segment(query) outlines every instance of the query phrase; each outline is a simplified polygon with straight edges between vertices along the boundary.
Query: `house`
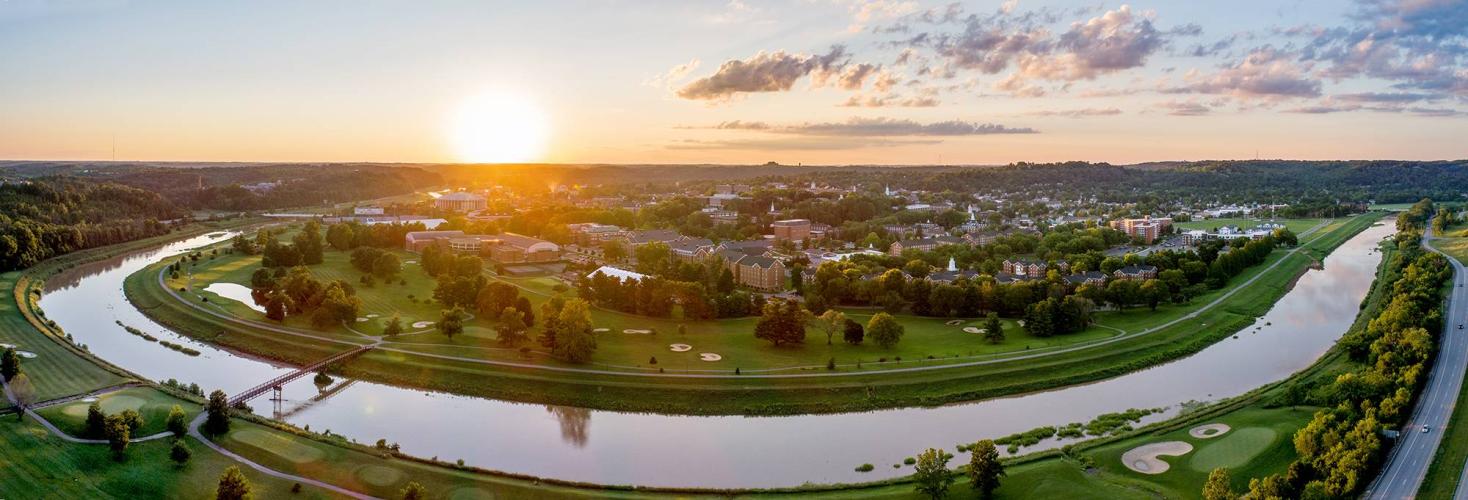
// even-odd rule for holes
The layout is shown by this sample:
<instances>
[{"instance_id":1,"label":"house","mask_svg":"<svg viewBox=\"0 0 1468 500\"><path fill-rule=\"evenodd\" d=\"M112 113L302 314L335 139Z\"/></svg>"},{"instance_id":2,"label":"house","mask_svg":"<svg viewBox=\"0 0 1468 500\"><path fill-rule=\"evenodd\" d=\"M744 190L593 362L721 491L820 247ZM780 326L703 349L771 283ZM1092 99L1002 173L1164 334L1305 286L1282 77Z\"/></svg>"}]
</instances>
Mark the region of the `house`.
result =
<instances>
[{"instance_id":1,"label":"house","mask_svg":"<svg viewBox=\"0 0 1468 500\"><path fill-rule=\"evenodd\" d=\"M772 222L771 226L775 239L779 240L796 241L802 241L810 238L812 225L811 221L804 219L789 219Z\"/></svg>"},{"instance_id":2,"label":"house","mask_svg":"<svg viewBox=\"0 0 1468 500\"><path fill-rule=\"evenodd\" d=\"M1015 275L1022 275L1031 278L1041 278L1045 277L1049 266L1043 261L1028 259L1007 259L1001 263L1001 268L1003 272Z\"/></svg>"},{"instance_id":3,"label":"house","mask_svg":"<svg viewBox=\"0 0 1468 500\"><path fill-rule=\"evenodd\" d=\"M773 240L745 240L743 241L727 241L722 243L714 249L718 252L736 252L744 255L763 256L767 254L773 247Z\"/></svg>"},{"instance_id":4,"label":"house","mask_svg":"<svg viewBox=\"0 0 1468 500\"><path fill-rule=\"evenodd\" d=\"M486 198L477 194L465 192L455 192L440 196L440 197L433 201L436 208L456 212L471 212L485 209L487 206L487 202Z\"/></svg>"},{"instance_id":5,"label":"house","mask_svg":"<svg viewBox=\"0 0 1468 500\"><path fill-rule=\"evenodd\" d=\"M1106 275L1098 271L1088 271L1069 275L1064 278L1071 286L1076 287L1083 285L1101 286L1105 284L1106 279Z\"/></svg>"},{"instance_id":6,"label":"house","mask_svg":"<svg viewBox=\"0 0 1468 500\"><path fill-rule=\"evenodd\" d=\"M1116 278L1121 279L1152 279L1157 277L1157 267L1149 265L1141 265L1139 266L1128 266L1118 269L1113 273Z\"/></svg>"},{"instance_id":7,"label":"house","mask_svg":"<svg viewBox=\"0 0 1468 500\"><path fill-rule=\"evenodd\" d=\"M1030 279L1027 275L1017 275L1006 272L1001 272L994 275L995 282L999 284L1010 284L1023 281L1026 281Z\"/></svg>"},{"instance_id":8,"label":"house","mask_svg":"<svg viewBox=\"0 0 1468 500\"><path fill-rule=\"evenodd\" d=\"M385 211L383 207L367 206L354 207L353 215L384 215Z\"/></svg>"}]
</instances>

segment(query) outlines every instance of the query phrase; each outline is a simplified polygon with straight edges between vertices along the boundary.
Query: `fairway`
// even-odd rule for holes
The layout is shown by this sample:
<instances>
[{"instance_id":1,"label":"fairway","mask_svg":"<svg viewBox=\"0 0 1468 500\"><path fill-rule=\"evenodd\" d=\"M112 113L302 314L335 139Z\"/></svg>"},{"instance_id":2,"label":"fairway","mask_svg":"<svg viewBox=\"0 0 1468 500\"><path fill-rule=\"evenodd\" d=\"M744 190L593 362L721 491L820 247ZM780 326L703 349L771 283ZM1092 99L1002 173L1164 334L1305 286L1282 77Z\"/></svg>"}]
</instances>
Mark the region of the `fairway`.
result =
<instances>
[{"instance_id":1,"label":"fairway","mask_svg":"<svg viewBox=\"0 0 1468 500\"><path fill-rule=\"evenodd\" d=\"M1196 471L1207 473L1218 467L1236 468L1248 463L1255 457L1274 444L1279 437L1277 432L1271 428L1251 427L1253 428L1235 429L1215 441L1201 446L1188 462L1189 467Z\"/></svg>"},{"instance_id":2,"label":"fairway","mask_svg":"<svg viewBox=\"0 0 1468 500\"><path fill-rule=\"evenodd\" d=\"M250 428L229 432L228 439L245 444L278 456L297 464L305 464L320 460L324 455L320 450L300 443L283 435L262 430Z\"/></svg>"}]
</instances>

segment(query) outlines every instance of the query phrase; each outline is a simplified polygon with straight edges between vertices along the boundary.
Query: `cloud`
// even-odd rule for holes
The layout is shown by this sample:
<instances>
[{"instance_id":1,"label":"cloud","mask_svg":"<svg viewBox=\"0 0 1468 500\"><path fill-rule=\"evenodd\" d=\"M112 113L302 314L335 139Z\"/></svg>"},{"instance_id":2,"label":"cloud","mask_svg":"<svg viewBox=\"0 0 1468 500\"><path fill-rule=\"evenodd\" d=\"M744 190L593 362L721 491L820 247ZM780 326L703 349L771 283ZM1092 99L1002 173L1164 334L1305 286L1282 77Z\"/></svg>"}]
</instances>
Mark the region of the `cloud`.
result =
<instances>
[{"instance_id":1,"label":"cloud","mask_svg":"<svg viewBox=\"0 0 1468 500\"><path fill-rule=\"evenodd\" d=\"M668 89L680 82L695 70L701 63L700 59L695 58L686 63L675 66L664 73L650 78L644 82L644 85L661 89Z\"/></svg>"},{"instance_id":2,"label":"cloud","mask_svg":"<svg viewBox=\"0 0 1468 500\"><path fill-rule=\"evenodd\" d=\"M937 96L937 89L925 88L918 91L917 95L908 97L895 93L868 95L853 95L839 106L845 107L862 107L869 108L892 107L935 107L941 103Z\"/></svg>"},{"instance_id":3,"label":"cloud","mask_svg":"<svg viewBox=\"0 0 1468 500\"><path fill-rule=\"evenodd\" d=\"M729 0L719 12L704 16L704 20L709 23L719 25L750 22L762 11L745 3L741 0Z\"/></svg>"},{"instance_id":4,"label":"cloud","mask_svg":"<svg viewBox=\"0 0 1468 500\"><path fill-rule=\"evenodd\" d=\"M761 150L784 151L819 150L844 150L874 148L885 148L907 146L923 146L939 144L942 140L924 139L910 139L898 140L852 137L791 137L787 138L728 140L682 140L666 145L665 149L680 150Z\"/></svg>"},{"instance_id":5,"label":"cloud","mask_svg":"<svg viewBox=\"0 0 1468 500\"><path fill-rule=\"evenodd\" d=\"M1343 94L1332 96L1333 99L1349 102L1368 103L1412 103L1427 100L1435 100L1443 98L1439 95L1418 93L1390 92L1385 93L1377 92L1366 92L1364 93Z\"/></svg>"},{"instance_id":6,"label":"cloud","mask_svg":"<svg viewBox=\"0 0 1468 500\"><path fill-rule=\"evenodd\" d=\"M849 7L853 14L853 20L847 28L848 32L854 33L862 31L868 24L874 21L897 18L917 11L918 7L917 2L906 0L855 0Z\"/></svg>"},{"instance_id":7,"label":"cloud","mask_svg":"<svg viewBox=\"0 0 1468 500\"><path fill-rule=\"evenodd\" d=\"M742 93L790 91L796 81L808 75L813 76L820 84L828 76L841 70L848 64L844 47L836 44L824 55L791 54L783 51L767 52L762 51L747 59L725 61L713 75L695 80L677 90L676 94L684 99L697 100L725 100Z\"/></svg>"},{"instance_id":8,"label":"cloud","mask_svg":"<svg viewBox=\"0 0 1468 500\"><path fill-rule=\"evenodd\" d=\"M739 121L725 122L705 128L719 130L748 130L787 135L861 137L893 137L914 136L945 137L1014 134L1033 134L1039 131L1025 127L1010 127L1005 125L954 120L935 122L925 124L905 119L879 118L852 118L842 122L822 122L775 126L760 122Z\"/></svg>"},{"instance_id":9,"label":"cloud","mask_svg":"<svg viewBox=\"0 0 1468 500\"><path fill-rule=\"evenodd\" d=\"M1356 21L1355 25L1330 28L1303 28L1288 30L1284 34L1308 37L1309 41L1302 49L1301 60L1320 61L1328 65L1321 73L1335 80L1366 77L1391 81L1395 87L1468 97L1468 73L1461 69L1468 55L1468 2L1461 0L1357 0L1357 10L1350 17Z\"/></svg>"},{"instance_id":10,"label":"cloud","mask_svg":"<svg viewBox=\"0 0 1468 500\"><path fill-rule=\"evenodd\" d=\"M1051 110L1033 111L1024 114L1028 116L1079 118L1105 116L1113 116L1122 114L1122 110L1112 107L1110 108L1087 108L1064 110Z\"/></svg>"},{"instance_id":11,"label":"cloud","mask_svg":"<svg viewBox=\"0 0 1468 500\"><path fill-rule=\"evenodd\" d=\"M1155 106L1166 111L1169 115L1180 116L1202 116L1211 113L1212 109L1210 106L1194 101L1166 101Z\"/></svg>"},{"instance_id":12,"label":"cloud","mask_svg":"<svg viewBox=\"0 0 1468 500\"><path fill-rule=\"evenodd\" d=\"M1107 12L1084 23L1074 23L1070 30L1060 36L1057 46L1057 53L1049 55L1031 55L1021 60L1021 72L1030 77L1066 81L1094 78L1098 75L1142 66L1148 56L1163 45L1163 36L1153 25L1150 19L1134 14L1128 5L1123 5L1119 9Z\"/></svg>"},{"instance_id":13,"label":"cloud","mask_svg":"<svg viewBox=\"0 0 1468 500\"><path fill-rule=\"evenodd\" d=\"M1417 106L1405 106L1397 104L1377 105L1367 105L1347 103L1342 103L1328 99L1322 103L1284 110L1289 113L1310 114L1326 114L1365 111L1370 112L1408 114L1425 117L1452 117L1468 115L1463 111L1450 108L1432 108Z\"/></svg>"},{"instance_id":14,"label":"cloud","mask_svg":"<svg viewBox=\"0 0 1468 500\"><path fill-rule=\"evenodd\" d=\"M1309 76L1309 65L1300 63L1285 53L1267 46L1254 50L1239 62L1208 75L1193 72L1188 75L1186 85L1165 90L1174 93L1195 93L1229 95L1240 98L1283 98L1318 97L1321 93L1321 82Z\"/></svg>"},{"instance_id":15,"label":"cloud","mask_svg":"<svg viewBox=\"0 0 1468 500\"><path fill-rule=\"evenodd\" d=\"M865 63L847 65L842 71L838 77L837 86L842 89L847 90L859 90L864 86L866 79L876 73L881 66Z\"/></svg>"}]
</instances>

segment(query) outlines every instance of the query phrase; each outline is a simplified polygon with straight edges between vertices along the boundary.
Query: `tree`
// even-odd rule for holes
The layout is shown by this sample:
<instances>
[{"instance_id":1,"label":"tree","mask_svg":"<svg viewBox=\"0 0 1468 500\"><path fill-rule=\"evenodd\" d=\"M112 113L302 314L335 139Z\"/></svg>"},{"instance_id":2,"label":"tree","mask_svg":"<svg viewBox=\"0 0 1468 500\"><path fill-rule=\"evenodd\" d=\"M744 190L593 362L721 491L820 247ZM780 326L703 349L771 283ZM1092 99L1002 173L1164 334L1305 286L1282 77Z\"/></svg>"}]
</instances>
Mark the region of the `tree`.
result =
<instances>
[{"instance_id":1,"label":"tree","mask_svg":"<svg viewBox=\"0 0 1468 500\"><path fill-rule=\"evenodd\" d=\"M182 439L174 439L172 445L170 452L170 457L180 468L187 464L191 457L191 452Z\"/></svg>"},{"instance_id":2,"label":"tree","mask_svg":"<svg viewBox=\"0 0 1468 500\"><path fill-rule=\"evenodd\" d=\"M608 261L617 262L623 260L628 256L628 251L621 241L617 240L608 240L603 243L602 248L603 255Z\"/></svg>"},{"instance_id":3,"label":"tree","mask_svg":"<svg viewBox=\"0 0 1468 500\"><path fill-rule=\"evenodd\" d=\"M573 363L583 363L589 361L597 347L597 342L592 330L592 326L589 305L586 301L578 298L567 300L561 308L557 318L556 346L552 350L552 355Z\"/></svg>"},{"instance_id":4,"label":"tree","mask_svg":"<svg viewBox=\"0 0 1468 500\"><path fill-rule=\"evenodd\" d=\"M918 455L914 470L913 477L916 491L927 496L932 499L940 499L945 497L956 478L947 467L948 462L953 456L937 448L930 448Z\"/></svg>"},{"instance_id":5,"label":"tree","mask_svg":"<svg viewBox=\"0 0 1468 500\"><path fill-rule=\"evenodd\" d=\"M513 346L525 340L527 336L528 329L523 320L523 313L513 307L505 307L499 317L499 324L495 326L499 343L506 346Z\"/></svg>"},{"instance_id":6,"label":"tree","mask_svg":"<svg viewBox=\"0 0 1468 500\"><path fill-rule=\"evenodd\" d=\"M130 441L130 436L131 430L127 420L121 414L115 414L110 416L106 417L104 428L104 434L110 448L114 455L115 459L120 460L125 457L125 453Z\"/></svg>"},{"instance_id":7,"label":"tree","mask_svg":"<svg viewBox=\"0 0 1468 500\"><path fill-rule=\"evenodd\" d=\"M106 427L106 416L103 412L99 402L94 401L89 405L87 418L85 432L88 437L95 438L101 438L105 437Z\"/></svg>"},{"instance_id":8,"label":"tree","mask_svg":"<svg viewBox=\"0 0 1468 500\"><path fill-rule=\"evenodd\" d=\"M973 488L980 493L981 497L987 499L992 497L994 491L1000 484L1000 480L1007 475L1005 471L994 442L990 440L982 440L972 444L969 448L971 455L967 473Z\"/></svg>"},{"instance_id":9,"label":"tree","mask_svg":"<svg viewBox=\"0 0 1468 500\"><path fill-rule=\"evenodd\" d=\"M297 233L292 242L294 247L300 254L301 263L308 265L322 264L324 246L320 230L320 223L314 220L310 220L305 225L301 232Z\"/></svg>"},{"instance_id":10,"label":"tree","mask_svg":"<svg viewBox=\"0 0 1468 500\"><path fill-rule=\"evenodd\" d=\"M385 279L390 279L401 272L401 263L399 258L395 254L388 252L384 252L375 259L372 265L372 272L379 277Z\"/></svg>"},{"instance_id":11,"label":"tree","mask_svg":"<svg viewBox=\"0 0 1468 500\"><path fill-rule=\"evenodd\" d=\"M276 291L271 294L266 305L266 318L280 322L284 321L288 311L292 305L291 300L286 294L280 291Z\"/></svg>"},{"instance_id":12,"label":"tree","mask_svg":"<svg viewBox=\"0 0 1468 500\"><path fill-rule=\"evenodd\" d=\"M410 481L400 492L400 496L402 500L427 500L427 494L424 488L418 483L414 481Z\"/></svg>"},{"instance_id":13,"label":"tree","mask_svg":"<svg viewBox=\"0 0 1468 500\"><path fill-rule=\"evenodd\" d=\"M35 401L35 390L28 375L24 373L17 374L9 383L10 390L16 402L17 408L23 411L16 411L17 421L23 420L25 413L23 410Z\"/></svg>"},{"instance_id":14,"label":"tree","mask_svg":"<svg viewBox=\"0 0 1468 500\"><path fill-rule=\"evenodd\" d=\"M13 379L20 371L20 361L17 352L12 346L4 350L3 355L0 355L0 375L7 382Z\"/></svg>"},{"instance_id":15,"label":"tree","mask_svg":"<svg viewBox=\"0 0 1468 500\"><path fill-rule=\"evenodd\" d=\"M230 420L230 409L227 397L223 391L219 390L215 390L210 394L206 407L206 419L203 425L204 431L209 434L218 435L228 432Z\"/></svg>"},{"instance_id":16,"label":"tree","mask_svg":"<svg viewBox=\"0 0 1468 500\"><path fill-rule=\"evenodd\" d=\"M879 312L873 316L866 326L866 334L872 338L878 345L885 349L889 349L897 344L905 332L905 327L892 316L885 312Z\"/></svg>"},{"instance_id":17,"label":"tree","mask_svg":"<svg viewBox=\"0 0 1468 500\"><path fill-rule=\"evenodd\" d=\"M992 344L1002 343L1005 339L1002 322L999 318L998 314L990 312L987 316L984 329L984 338Z\"/></svg>"},{"instance_id":18,"label":"tree","mask_svg":"<svg viewBox=\"0 0 1468 500\"><path fill-rule=\"evenodd\" d=\"M123 420L128 426L130 430L135 433L144 425L144 421L140 413L134 409L127 409L119 414Z\"/></svg>"},{"instance_id":19,"label":"tree","mask_svg":"<svg viewBox=\"0 0 1468 500\"><path fill-rule=\"evenodd\" d=\"M179 405L173 405L166 419L166 426L167 430L176 436L181 437L187 433L187 423L185 413Z\"/></svg>"},{"instance_id":20,"label":"tree","mask_svg":"<svg viewBox=\"0 0 1468 500\"><path fill-rule=\"evenodd\" d=\"M845 320L843 332L843 340L850 345L858 345L863 342L865 335L864 327L858 322L848 318Z\"/></svg>"},{"instance_id":21,"label":"tree","mask_svg":"<svg viewBox=\"0 0 1468 500\"><path fill-rule=\"evenodd\" d=\"M1231 489L1230 476L1226 468L1219 467L1212 470L1209 475L1203 487L1202 496L1204 500L1233 500L1238 497Z\"/></svg>"},{"instance_id":22,"label":"tree","mask_svg":"<svg viewBox=\"0 0 1468 500\"><path fill-rule=\"evenodd\" d=\"M437 330L451 340L453 336L463 332L463 327L464 310L457 306L452 309L442 311L440 319L436 326Z\"/></svg>"},{"instance_id":23,"label":"tree","mask_svg":"<svg viewBox=\"0 0 1468 500\"><path fill-rule=\"evenodd\" d=\"M903 270L914 279L922 279L928 276L931 271L932 267L922 260L915 259L908 262L903 266Z\"/></svg>"},{"instance_id":24,"label":"tree","mask_svg":"<svg viewBox=\"0 0 1468 500\"><path fill-rule=\"evenodd\" d=\"M1155 311L1161 300L1167 295L1165 287L1156 279L1146 279L1139 288L1138 292L1143 301L1146 303L1151 311Z\"/></svg>"},{"instance_id":25,"label":"tree","mask_svg":"<svg viewBox=\"0 0 1468 500\"><path fill-rule=\"evenodd\" d=\"M769 300L763 308L761 317L756 322L754 333L756 338L769 341L778 346L789 344L799 344L804 342L806 334L806 312L797 302L785 300Z\"/></svg>"},{"instance_id":26,"label":"tree","mask_svg":"<svg viewBox=\"0 0 1468 500\"><path fill-rule=\"evenodd\" d=\"M827 336L828 341L827 344L832 345L833 338L837 333L842 331L846 323L847 319L843 313L834 309L826 310L819 318L821 326Z\"/></svg>"},{"instance_id":27,"label":"tree","mask_svg":"<svg viewBox=\"0 0 1468 500\"><path fill-rule=\"evenodd\" d=\"M399 314L394 313L385 326L383 331L383 335L388 336L395 336L401 334L403 331L403 327L401 318Z\"/></svg>"},{"instance_id":28,"label":"tree","mask_svg":"<svg viewBox=\"0 0 1468 500\"><path fill-rule=\"evenodd\" d=\"M244 475L237 466L229 466L220 477L216 492L216 500L247 500L252 498L251 487Z\"/></svg>"}]
</instances>

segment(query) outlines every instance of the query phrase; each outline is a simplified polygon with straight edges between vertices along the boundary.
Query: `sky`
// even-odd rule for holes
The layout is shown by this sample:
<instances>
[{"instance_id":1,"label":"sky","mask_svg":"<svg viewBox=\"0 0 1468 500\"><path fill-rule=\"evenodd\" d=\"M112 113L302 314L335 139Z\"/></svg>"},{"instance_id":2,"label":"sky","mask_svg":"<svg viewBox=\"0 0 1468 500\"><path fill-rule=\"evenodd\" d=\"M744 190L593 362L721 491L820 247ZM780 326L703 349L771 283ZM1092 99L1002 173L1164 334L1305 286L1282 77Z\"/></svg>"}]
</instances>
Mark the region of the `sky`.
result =
<instances>
[{"instance_id":1,"label":"sky","mask_svg":"<svg viewBox=\"0 0 1468 500\"><path fill-rule=\"evenodd\" d=\"M988 1L950 3L906 0L539 1L535 2L346 0L225 2L91 0L0 0L0 158L24 160L287 161L654 163L917 164L992 164L1080 160L1118 163L1214 159L1460 159L1468 157L1468 0Z\"/></svg>"}]
</instances>

